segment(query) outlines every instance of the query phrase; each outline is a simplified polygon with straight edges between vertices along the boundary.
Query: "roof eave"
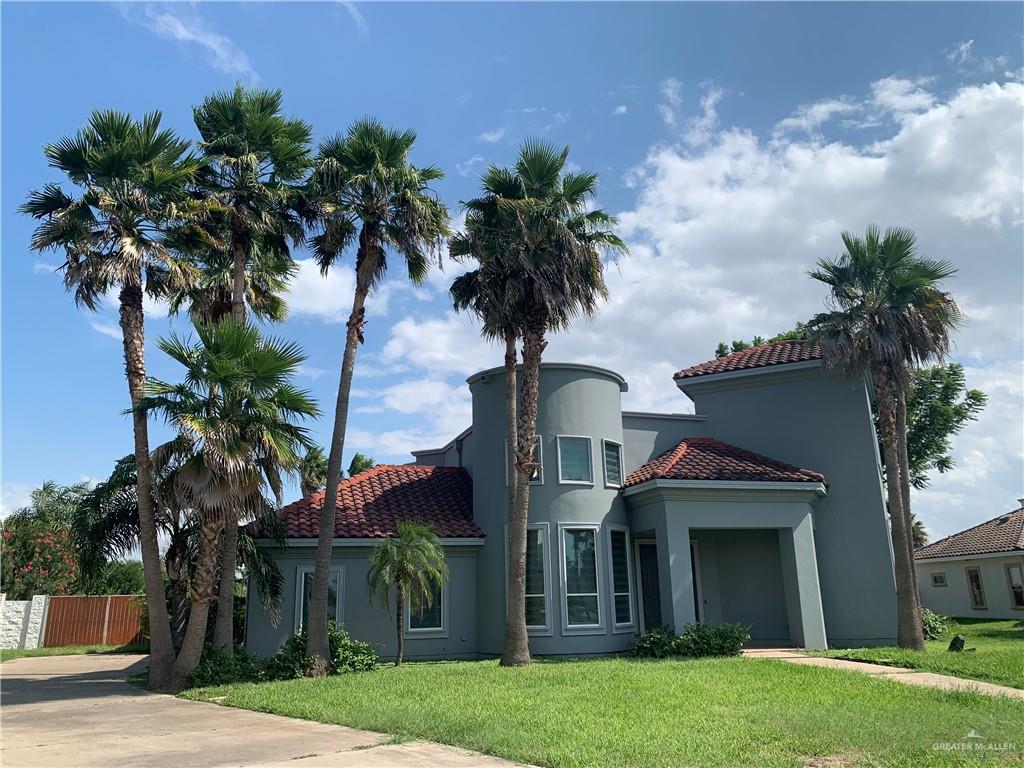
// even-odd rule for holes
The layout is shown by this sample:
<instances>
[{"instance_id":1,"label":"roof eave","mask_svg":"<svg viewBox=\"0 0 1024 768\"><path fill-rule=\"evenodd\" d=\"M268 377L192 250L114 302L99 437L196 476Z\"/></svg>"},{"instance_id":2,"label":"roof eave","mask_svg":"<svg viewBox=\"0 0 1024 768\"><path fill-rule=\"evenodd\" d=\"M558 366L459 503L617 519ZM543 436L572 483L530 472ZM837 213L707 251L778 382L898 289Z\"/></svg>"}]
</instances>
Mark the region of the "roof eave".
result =
<instances>
[{"instance_id":1,"label":"roof eave","mask_svg":"<svg viewBox=\"0 0 1024 768\"><path fill-rule=\"evenodd\" d=\"M825 483L817 481L747 481L725 480L684 480L660 478L656 478L625 488L620 492L624 496L630 496L656 489L680 489L737 491L735 490L779 491L788 492L799 491L811 493L817 497L824 497L827 493Z\"/></svg>"},{"instance_id":2,"label":"roof eave","mask_svg":"<svg viewBox=\"0 0 1024 768\"><path fill-rule=\"evenodd\" d=\"M1024 557L1024 549L1007 549L988 552L969 554L961 554L941 556L923 557L915 556L915 563L930 563L954 561L980 559L1003 558L1016 556L1020 556Z\"/></svg>"},{"instance_id":3,"label":"roof eave","mask_svg":"<svg viewBox=\"0 0 1024 768\"><path fill-rule=\"evenodd\" d=\"M808 360L759 366L718 373L698 374L683 376L676 375L673 377L678 388L685 392L688 386L695 385L711 384L756 376L770 373L791 372L819 368L823 366L820 358Z\"/></svg>"}]
</instances>

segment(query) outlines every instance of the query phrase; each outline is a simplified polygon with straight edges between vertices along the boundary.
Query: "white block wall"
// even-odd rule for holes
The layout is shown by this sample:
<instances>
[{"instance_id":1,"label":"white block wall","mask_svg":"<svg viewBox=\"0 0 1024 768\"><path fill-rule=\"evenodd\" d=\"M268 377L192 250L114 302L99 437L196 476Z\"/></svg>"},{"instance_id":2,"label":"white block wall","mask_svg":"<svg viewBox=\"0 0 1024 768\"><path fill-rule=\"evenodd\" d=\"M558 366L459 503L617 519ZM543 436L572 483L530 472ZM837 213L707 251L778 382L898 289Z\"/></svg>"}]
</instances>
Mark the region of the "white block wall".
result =
<instances>
[{"instance_id":1,"label":"white block wall","mask_svg":"<svg viewBox=\"0 0 1024 768\"><path fill-rule=\"evenodd\" d=\"M42 645L48 596L36 595L29 601L12 601L0 598L0 648L37 648Z\"/></svg>"}]
</instances>

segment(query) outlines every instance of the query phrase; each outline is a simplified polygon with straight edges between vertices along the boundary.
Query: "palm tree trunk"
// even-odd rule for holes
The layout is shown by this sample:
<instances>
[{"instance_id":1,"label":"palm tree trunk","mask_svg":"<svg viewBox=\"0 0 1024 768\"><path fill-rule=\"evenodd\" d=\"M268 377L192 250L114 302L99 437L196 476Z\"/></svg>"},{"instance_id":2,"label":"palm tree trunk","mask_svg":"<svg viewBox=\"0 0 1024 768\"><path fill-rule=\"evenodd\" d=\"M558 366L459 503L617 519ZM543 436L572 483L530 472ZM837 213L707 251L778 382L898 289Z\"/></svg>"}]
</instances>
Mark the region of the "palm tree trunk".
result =
<instances>
[{"instance_id":1,"label":"palm tree trunk","mask_svg":"<svg viewBox=\"0 0 1024 768\"><path fill-rule=\"evenodd\" d=\"M210 604L215 596L215 576L220 528L220 520L204 520L201 524L198 548L192 584L192 600L188 622L181 648L171 673L170 688L175 691L182 690L188 686L192 673L201 659L206 635Z\"/></svg>"},{"instance_id":2,"label":"palm tree trunk","mask_svg":"<svg viewBox=\"0 0 1024 768\"><path fill-rule=\"evenodd\" d=\"M914 537L914 520L911 508L910 493L910 470L908 450L908 438L906 384L905 380L897 382L896 423L898 446L900 489L905 524L908 533L907 540L912 568L913 567L915 546ZM920 615L921 607L920 591L917 582L915 569L915 577L913 581L913 591L917 614Z\"/></svg>"},{"instance_id":3,"label":"palm tree trunk","mask_svg":"<svg viewBox=\"0 0 1024 768\"><path fill-rule=\"evenodd\" d=\"M148 416L134 408L143 396L146 373L145 362L143 296L140 273L138 284L124 284L120 292L120 323L122 331L126 374L133 407L132 413L135 461L137 470L140 543L150 632L150 655L149 686L159 690L167 687L175 657L160 566L161 562L158 544L152 485L151 461L148 443Z\"/></svg>"},{"instance_id":4,"label":"palm tree trunk","mask_svg":"<svg viewBox=\"0 0 1024 768\"><path fill-rule=\"evenodd\" d=\"M918 605L913 562L909 540L911 533L907 525L902 502L898 440L896 425L896 394L891 370L884 364L876 364L872 371L876 392L879 427L883 444L885 465L888 469L886 486L893 551L898 613L897 644L901 647L924 651L923 633Z\"/></svg>"},{"instance_id":5,"label":"palm tree trunk","mask_svg":"<svg viewBox=\"0 0 1024 768\"><path fill-rule=\"evenodd\" d=\"M246 289L245 268L246 245L244 240L237 232L234 237L233 250L232 310L232 318L240 325L246 323L245 287Z\"/></svg>"},{"instance_id":6,"label":"palm tree trunk","mask_svg":"<svg viewBox=\"0 0 1024 768\"><path fill-rule=\"evenodd\" d=\"M327 632L327 599L329 572L332 555L333 541L337 502L337 489L340 481L342 458L344 449L350 394L358 344L361 343L365 301L369 291L369 285L357 277L357 281L352 310L347 326L346 342L342 364L328 462L324 501L322 507L312 590L308 620L307 655L328 662L330 653Z\"/></svg>"},{"instance_id":7,"label":"palm tree trunk","mask_svg":"<svg viewBox=\"0 0 1024 768\"><path fill-rule=\"evenodd\" d=\"M235 584L235 578L237 562L238 534L237 515L228 513L222 540L220 580L214 631L214 645L222 648L228 656L233 656L234 642L233 631Z\"/></svg>"},{"instance_id":8,"label":"palm tree trunk","mask_svg":"<svg viewBox=\"0 0 1024 768\"><path fill-rule=\"evenodd\" d=\"M506 346L505 359L506 396L505 405L505 431L507 451L507 492L508 550L506 620L505 640L501 661L501 666L518 666L529 660L528 638L525 620L525 567L527 532L525 520L517 515L518 480L517 459L519 448L517 402L518 398L516 333L508 332L505 337Z\"/></svg>"},{"instance_id":9,"label":"palm tree trunk","mask_svg":"<svg viewBox=\"0 0 1024 768\"><path fill-rule=\"evenodd\" d=\"M396 584L396 599L397 603L396 614L396 625L397 647L396 657L394 663L396 667L401 665L404 654L404 593L400 584Z\"/></svg>"},{"instance_id":10,"label":"palm tree trunk","mask_svg":"<svg viewBox=\"0 0 1024 768\"><path fill-rule=\"evenodd\" d=\"M526 539L529 509L529 479L536 467L533 460L533 445L535 440L539 392L540 365L545 344L542 333L531 330L524 334L521 402L518 415L518 430L516 458L516 486L514 511L509 518L510 553L514 545L516 557L510 564L510 602L515 600L518 609L511 630L506 637L506 644L501 661L502 666L521 666L531 663L525 615L525 561Z\"/></svg>"}]
</instances>

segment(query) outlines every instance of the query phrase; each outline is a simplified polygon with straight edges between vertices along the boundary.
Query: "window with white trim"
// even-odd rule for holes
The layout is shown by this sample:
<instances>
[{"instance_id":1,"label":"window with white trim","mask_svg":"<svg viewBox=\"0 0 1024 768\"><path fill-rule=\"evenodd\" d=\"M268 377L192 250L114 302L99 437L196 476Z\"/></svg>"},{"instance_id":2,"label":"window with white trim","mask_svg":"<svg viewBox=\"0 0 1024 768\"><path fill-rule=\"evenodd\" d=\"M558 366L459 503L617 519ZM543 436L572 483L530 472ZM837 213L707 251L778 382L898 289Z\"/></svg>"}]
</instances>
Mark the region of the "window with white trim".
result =
<instances>
[{"instance_id":1,"label":"window with white trim","mask_svg":"<svg viewBox=\"0 0 1024 768\"><path fill-rule=\"evenodd\" d=\"M572 484L593 485L593 472L591 450L591 438L579 436L557 436L559 482L563 484Z\"/></svg>"},{"instance_id":2,"label":"window with white trim","mask_svg":"<svg viewBox=\"0 0 1024 768\"><path fill-rule=\"evenodd\" d=\"M930 574L932 588L933 587L940 588L947 586L946 572L934 572Z\"/></svg>"},{"instance_id":3,"label":"window with white trim","mask_svg":"<svg viewBox=\"0 0 1024 768\"><path fill-rule=\"evenodd\" d=\"M980 569L976 567L967 567L966 572L970 601L972 609L986 609L987 607Z\"/></svg>"},{"instance_id":4,"label":"window with white trim","mask_svg":"<svg viewBox=\"0 0 1024 768\"><path fill-rule=\"evenodd\" d=\"M600 607L597 540L598 527L575 527L567 526L562 528L564 623L566 628L597 628L602 626Z\"/></svg>"},{"instance_id":5,"label":"window with white trim","mask_svg":"<svg viewBox=\"0 0 1024 768\"><path fill-rule=\"evenodd\" d=\"M298 566L297 571L294 628L295 634L299 634L308 620L310 600L313 588L313 580L314 568L310 566ZM329 573L327 603L328 619L341 623L342 619L343 568L331 569Z\"/></svg>"},{"instance_id":6,"label":"window with white trim","mask_svg":"<svg viewBox=\"0 0 1024 768\"><path fill-rule=\"evenodd\" d=\"M534 485L542 485L544 481L543 478L543 448L540 434L534 436L534 445L533 458L537 466L529 479L529 484ZM509 482L509 441L505 442L505 464L506 486Z\"/></svg>"},{"instance_id":7,"label":"window with white trim","mask_svg":"<svg viewBox=\"0 0 1024 768\"><path fill-rule=\"evenodd\" d=\"M1007 580L1010 593L1011 607L1015 609L1024 609L1024 575L1021 566L1013 564L1006 564L1006 570Z\"/></svg>"},{"instance_id":8,"label":"window with white trim","mask_svg":"<svg viewBox=\"0 0 1024 768\"><path fill-rule=\"evenodd\" d=\"M613 624L616 629L632 628L634 624L633 613L631 555L628 530L625 526L609 526L608 530L610 571L613 597Z\"/></svg>"},{"instance_id":9,"label":"window with white trim","mask_svg":"<svg viewBox=\"0 0 1024 768\"><path fill-rule=\"evenodd\" d=\"M406 598L405 625L405 632L408 637L427 636L443 636L447 631L447 583L439 586L436 582L432 585L430 600Z\"/></svg>"},{"instance_id":10,"label":"window with white trim","mask_svg":"<svg viewBox=\"0 0 1024 768\"><path fill-rule=\"evenodd\" d=\"M539 526L529 526L527 532L525 587L525 604L526 624L528 629L545 630L549 628L548 615L548 596L546 572L546 538L547 528Z\"/></svg>"},{"instance_id":11,"label":"window with white trim","mask_svg":"<svg viewBox=\"0 0 1024 768\"><path fill-rule=\"evenodd\" d=\"M622 484L622 448L621 444L608 440L602 440L605 486L620 488Z\"/></svg>"}]
</instances>

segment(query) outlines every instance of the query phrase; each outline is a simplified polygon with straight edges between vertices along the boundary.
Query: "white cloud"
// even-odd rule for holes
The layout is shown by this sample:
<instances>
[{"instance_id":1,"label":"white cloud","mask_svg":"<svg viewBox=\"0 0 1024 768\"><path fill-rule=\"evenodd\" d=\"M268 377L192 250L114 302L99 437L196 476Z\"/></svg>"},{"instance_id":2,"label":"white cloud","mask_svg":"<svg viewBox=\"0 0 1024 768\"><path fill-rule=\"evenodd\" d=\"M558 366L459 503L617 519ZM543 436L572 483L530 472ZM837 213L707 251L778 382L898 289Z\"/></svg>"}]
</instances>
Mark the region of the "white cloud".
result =
<instances>
[{"instance_id":1,"label":"white cloud","mask_svg":"<svg viewBox=\"0 0 1024 768\"><path fill-rule=\"evenodd\" d=\"M626 115L628 112L628 107L625 105L618 105L612 109L612 114L617 116Z\"/></svg>"},{"instance_id":2,"label":"white cloud","mask_svg":"<svg viewBox=\"0 0 1024 768\"><path fill-rule=\"evenodd\" d=\"M90 319L89 322L91 328L95 331L101 334L115 339L119 341L123 341L123 335L120 327L116 324L95 319Z\"/></svg>"},{"instance_id":3,"label":"white cloud","mask_svg":"<svg viewBox=\"0 0 1024 768\"><path fill-rule=\"evenodd\" d=\"M284 296L290 317L310 317L326 323L346 323L351 312L355 283L353 268L347 264L336 265L323 277L314 259L300 259L296 262L299 267ZM366 313L370 316L386 315L390 293L390 285L386 282L369 295L366 305Z\"/></svg>"},{"instance_id":4,"label":"white cloud","mask_svg":"<svg viewBox=\"0 0 1024 768\"><path fill-rule=\"evenodd\" d=\"M191 7L174 4L153 3L137 4L126 3L119 6L123 17L130 22L143 26L158 37L197 47L205 53L210 64L219 71L234 77L240 77L253 82L258 81L258 75L252 67L247 54L228 37L209 28L202 16Z\"/></svg>"},{"instance_id":5,"label":"white cloud","mask_svg":"<svg viewBox=\"0 0 1024 768\"><path fill-rule=\"evenodd\" d=\"M800 105L792 115L778 122L775 127L776 134L790 131L802 131L809 134L816 134L819 128L836 116L847 115L857 112L862 108L850 97L844 96L839 98L823 100L815 103Z\"/></svg>"},{"instance_id":6,"label":"white cloud","mask_svg":"<svg viewBox=\"0 0 1024 768\"><path fill-rule=\"evenodd\" d=\"M556 111L551 114L551 118L541 127L542 132L547 132L568 122L571 114L567 112Z\"/></svg>"},{"instance_id":7,"label":"white cloud","mask_svg":"<svg viewBox=\"0 0 1024 768\"><path fill-rule=\"evenodd\" d=\"M301 377L309 378L315 381L328 374L335 373L332 370L304 364L299 366L296 370L296 374Z\"/></svg>"},{"instance_id":8,"label":"white cloud","mask_svg":"<svg viewBox=\"0 0 1024 768\"><path fill-rule=\"evenodd\" d=\"M701 99L702 114L688 121L687 127L684 137L687 144L694 147L698 147L705 144L711 139L718 124L717 106L725 94L724 90L717 87L712 83L703 84L704 94Z\"/></svg>"},{"instance_id":9,"label":"white cloud","mask_svg":"<svg viewBox=\"0 0 1024 768\"><path fill-rule=\"evenodd\" d=\"M357 3L340 0L339 4L343 7L356 25L361 34L366 35L369 33L369 27L363 15L359 9Z\"/></svg>"},{"instance_id":10,"label":"white cloud","mask_svg":"<svg viewBox=\"0 0 1024 768\"><path fill-rule=\"evenodd\" d=\"M922 88L931 82L930 78L907 79L893 76L881 79L871 84L873 105L883 112L890 113L899 120L908 116L928 109L933 105L935 100L934 95Z\"/></svg>"},{"instance_id":11,"label":"white cloud","mask_svg":"<svg viewBox=\"0 0 1024 768\"><path fill-rule=\"evenodd\" d=\"M974 44L974 39L965 41L961 41L947 51L947 58L951 63L963 65L973 59L972 49Z\"/></svg>"},{"instance_id":12,"label":"white cloud","mask_svg":"<svg viewBox=\"0 0 1024 768\"><path fill-rule=\"evenodd\" d=\"M462 163L456 163L456 170L459 175L464 177L469 175L473 172L474 168L485 163L485 158L480 155L474 155Z\"/></svg>"},{"instance_id":13,"label":"white cloud","mask_svg":"<svg viewBox=\"0 0 1024 768\"><path fill-rule=\"evenodd\" d=\"M12 513L21 508L29 505L31 501L31 494L34 489L32 485L21 483L4 483L0 489L0 519L5 518Z\"/></svg>"},{"instance_id":14,"label":"white cloud","mask_svg":"<svg viewBox=\"0 0 1024 768\"><path fill-rule=\"evenodd\" d=\"M440 318L418 319L407 317L394 324L381 354L381 360L386 364L404 362L435 374L459 374L466 376L477 371L499 363L501 359L496 346L481 338L477 321L466 314L449 314Z\"/></svg>"},{"instance_id":15,"label":"white cloud","mask_svg":"<svg viewBox=\"0 0 1024 768\"><path fill-rule=\"evenodd\" d=\"M679 121L679 111L682 104L682 84L678 79L669 77L661 83L659 89L663 102L658 105L658 112L667 126L675 128Z\"/></svg>"},{"instance_id":16,"label":"white cloud","mask_svg":"<svg viewBox=\"0 0 1024 768\"><path fill-rule=\"evenodd\" d=\"M45 274L50 275L56 273L60 270L60 265L53 264L40 260L36 260L33 265L33 274Z\"/></svg>"},{"instance_id":17,"label":"white cloud","mask_svg":"<svg viewBox=\"0 0 1024 768\"><path fill-rule=\"evenodd\" d=\"M496 143L501 141L507 133L507 126L503 126L490 131L486 131L476 136L477 140L487 143Z\"/></svg>"}]
</instances>

